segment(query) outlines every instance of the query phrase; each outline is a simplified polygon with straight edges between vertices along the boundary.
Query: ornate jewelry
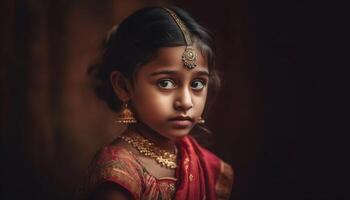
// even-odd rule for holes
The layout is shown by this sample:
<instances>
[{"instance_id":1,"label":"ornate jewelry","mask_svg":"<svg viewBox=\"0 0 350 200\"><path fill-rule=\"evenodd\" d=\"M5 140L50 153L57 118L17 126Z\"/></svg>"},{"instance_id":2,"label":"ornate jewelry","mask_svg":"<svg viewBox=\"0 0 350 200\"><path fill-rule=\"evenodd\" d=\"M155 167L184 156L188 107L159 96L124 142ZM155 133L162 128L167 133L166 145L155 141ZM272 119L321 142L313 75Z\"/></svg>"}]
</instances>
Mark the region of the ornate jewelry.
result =
<instances>
[{"instance_id":1,"label":"ornate jewelry","mask_svg":"<svg viewBox=\"0 0 350 200\"><path fill-rule=\"evenodd\" d=\"M205 120L201 117L199 118L197 123L202 124L206 123L205 122Z\"/></svg>"},{"instance_id":2,"label":"ornate jewelry","mask_svg":"<svg viewBox=\"0 0 350 200\"><path fill-rule=\"evenodd\" d=\"M177 167L176 161L177 159L177 155L162 149L156 147L154 143L143 137L138 135L134 135L132 136L121 136L120 138L126 142L130 144L139 151L139 152L145 156L150 157L156 160L156 162L162 166L167 168L174 169Z\"/></svg>"},{"instance_id":3,"label":"ornate jewelry","mask_svg":"<svg viewBox=\"0 0 350 200\"><path fill-rule=\"evenodd\" d=\"M196 64L197 59L197 55L194 48L192 46L192 42L189 31L188 30L184 23L181 20L176 14L176 13L171 10L167 8L162 8L164 9L169 13L176 23L180 29L185 39L186 45L185 51L184 52L182 56L182 60L184 64L188 69L192 69L197 66L197 62Z\"/></svg>"},{"instance_id":4,"label":"ornate jewelry","mask_svg":"<svg viewBox=\"0 0 350 200\"><path fill-rule=\"evenodd\" d=\"M124 101L122 108L123 109L119 112L117 120L114 122L125 124L136 123L136 119L135 119L132 111L128 108L128 104L125 102Z\"/></svg>"}]
</instances>

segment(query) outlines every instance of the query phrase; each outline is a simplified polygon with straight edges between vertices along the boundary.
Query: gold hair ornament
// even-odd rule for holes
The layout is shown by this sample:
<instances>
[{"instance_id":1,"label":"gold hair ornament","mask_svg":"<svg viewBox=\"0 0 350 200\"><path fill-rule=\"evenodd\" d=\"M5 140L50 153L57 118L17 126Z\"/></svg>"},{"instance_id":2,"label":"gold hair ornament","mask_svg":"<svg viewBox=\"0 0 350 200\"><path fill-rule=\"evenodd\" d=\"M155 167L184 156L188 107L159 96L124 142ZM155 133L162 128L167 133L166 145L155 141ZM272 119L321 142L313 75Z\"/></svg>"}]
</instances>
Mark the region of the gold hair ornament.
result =
<instances>
[{"instance_id":1,"label":"gold hair ornament","mask_svg":"<svg viewBox=\"0 0 350 200\"><path fill-rule=\"evenodd\" d=\"M186 43L186 47L184 52L182 55L182 60L184 64L188 69L192 69L197 66L197 62L196 64L197 59L197 55L192 45L192 41L190 35L190 34L187 28L181 20L176 14L175 12L167 8L162 8L164 9L169 13L176 23L180 29L184 37Z\"/></svg>"},{"instance_id":2,"label":"gold hair ornament","mask_svg":"<svg viewBox=\"0 0 350 200\"><path fill-rule=\"evenodd\" d=\"M106 39L104 40L109 41L112 35L116 33L114 32L116 32L118 28L118 24L117 24L113 26L108 32L106 36Z\"/></svg>"}]
</instances>

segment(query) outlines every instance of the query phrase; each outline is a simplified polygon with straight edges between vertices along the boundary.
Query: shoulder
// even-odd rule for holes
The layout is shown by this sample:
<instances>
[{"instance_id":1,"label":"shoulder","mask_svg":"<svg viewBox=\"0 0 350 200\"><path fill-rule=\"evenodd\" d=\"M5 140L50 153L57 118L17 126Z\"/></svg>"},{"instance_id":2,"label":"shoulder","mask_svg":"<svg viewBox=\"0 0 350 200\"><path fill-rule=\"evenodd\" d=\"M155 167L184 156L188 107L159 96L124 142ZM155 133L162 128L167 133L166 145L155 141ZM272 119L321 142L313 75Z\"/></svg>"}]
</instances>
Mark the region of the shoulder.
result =
<instances>
[{"instance_id":1,"label":"shoulder","mask_svg":"<svg viewBox=\"0 0 350 200\"><path fill-rule=\"evenodd\" d=\"M107 183L111 183L116 185L119 187L124 189L137 199L140 196L142 188L142 168L129 151L129 150L119 146L110 145L103 148L97 153L94 159L91 164L89 172L89 178L88 183L89 189L91 192L103 184Z\"/></svg>"},{"instance_id":2,"label":"shoulder","mask_svg":"<svg viewBox=\"0 0 350 200\"><path fill-rule=\"evenodd\" d=\"M211 162L212 162L213 165L215 165L219 172L218 179L218 183L221 183L219 184L224 185L231 186L233 181L234 175L234 171L231 165L225 162L220 158L216 155L207 149L198 144L198 145L201 149L200 154L200 156L206 158L206 161ZM195 139L193 138L191 138L193 141L197 143Z\"/></svg>"},{"instance_id":3,"label":"shoulder","mask_svg":"<svg viewBox=\"0 0 350 200\"><path fill-rule=\"evenodd\" d=\"M220 199L229 199L232 187L234 176L234 172L233 168L229 164L225 162L210 151L198 144L196 140L192 137L188 137L188 139L192 145L196 150L197 148L197 154L199 155L199 159L202 160L203 163L207 163L207 167L211 169L211 171L215 172L215 177L214 175L215 183L215 189L219 200Z\"/></svg>"},{"instance_id":4,"label":"shoulder","mask_svg":"<svg viewBox=\"0 0 350 200\"><path fill-rule=\"evenodd\" d=\"M218 199L229 199L232 187L234 176L234 171L232 167L228 164L221 160L220 161L220 172L215 186L216 192L218 196Z\"/></svg>"}]
</instances>

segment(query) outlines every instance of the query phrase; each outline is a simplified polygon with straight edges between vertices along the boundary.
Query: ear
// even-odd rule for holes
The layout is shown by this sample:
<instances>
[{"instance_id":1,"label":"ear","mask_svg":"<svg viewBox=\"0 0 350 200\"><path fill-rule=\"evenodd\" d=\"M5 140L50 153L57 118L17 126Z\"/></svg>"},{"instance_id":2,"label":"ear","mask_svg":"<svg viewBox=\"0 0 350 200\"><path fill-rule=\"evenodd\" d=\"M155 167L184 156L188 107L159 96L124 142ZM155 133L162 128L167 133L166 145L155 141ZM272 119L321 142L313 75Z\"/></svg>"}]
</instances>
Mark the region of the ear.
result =
<instances>
[{"instance_id":1,"label":"ear","mask_svg":"<svg viewBox=\"0 0 350 200\"><path fill-rule=\"evenodd\" d=\"M112 71L110 75L110 79L113 89L115 93L121 101L126 102L130 100L131 94L131 85L129 80L123 75L118 71Z\"/></svg>"}]
</instances>

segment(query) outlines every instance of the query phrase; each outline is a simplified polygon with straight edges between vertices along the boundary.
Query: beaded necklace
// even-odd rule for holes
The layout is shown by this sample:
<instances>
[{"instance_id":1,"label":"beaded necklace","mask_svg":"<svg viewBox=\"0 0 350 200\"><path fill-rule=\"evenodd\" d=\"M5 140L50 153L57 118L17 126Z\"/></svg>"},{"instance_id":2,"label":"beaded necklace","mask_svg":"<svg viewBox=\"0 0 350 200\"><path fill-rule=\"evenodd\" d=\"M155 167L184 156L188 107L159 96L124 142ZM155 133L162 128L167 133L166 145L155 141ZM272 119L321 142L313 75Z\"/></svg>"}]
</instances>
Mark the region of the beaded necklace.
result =
<instances>
[{"instance_id":1,"label":"beaded necklace","mask_svg":"<svg viewBox=\"0 0 350 200\"><path fill-rule=\"evenodd\" d=\"M153 158L155 161L163 167L174 169L177 167L176 161L177 159L177 149L175 149L175 154L170 152L169 151L158 148L154 143L147 139L139 135L134 135L130 136L121 136L120 138L126 142L130 144L139 151L139 152L145 156Z\"/></svg>"}]
</instances>

